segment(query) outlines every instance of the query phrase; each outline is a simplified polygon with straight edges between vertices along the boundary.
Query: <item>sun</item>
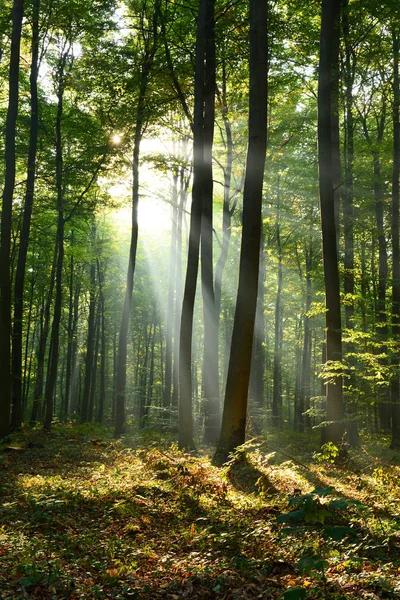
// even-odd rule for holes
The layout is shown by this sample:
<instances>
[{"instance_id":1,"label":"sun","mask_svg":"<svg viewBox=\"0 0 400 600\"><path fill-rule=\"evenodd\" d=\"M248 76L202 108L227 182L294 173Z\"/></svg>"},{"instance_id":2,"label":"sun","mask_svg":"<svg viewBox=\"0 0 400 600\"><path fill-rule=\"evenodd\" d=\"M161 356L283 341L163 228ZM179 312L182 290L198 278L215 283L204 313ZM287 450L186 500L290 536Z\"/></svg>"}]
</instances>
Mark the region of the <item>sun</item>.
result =
<instances>
[{"instance_id":1,"label":"sun","mask_svg":"<svg viewBox=\"0 0 400 600\"><path fill-rule=\"evenodd\" d=\"M121 143L122 139L122 135L118 133L114 133L111 138L111 140L114 145L118 145Z\"/></svg>"}]
</instances>

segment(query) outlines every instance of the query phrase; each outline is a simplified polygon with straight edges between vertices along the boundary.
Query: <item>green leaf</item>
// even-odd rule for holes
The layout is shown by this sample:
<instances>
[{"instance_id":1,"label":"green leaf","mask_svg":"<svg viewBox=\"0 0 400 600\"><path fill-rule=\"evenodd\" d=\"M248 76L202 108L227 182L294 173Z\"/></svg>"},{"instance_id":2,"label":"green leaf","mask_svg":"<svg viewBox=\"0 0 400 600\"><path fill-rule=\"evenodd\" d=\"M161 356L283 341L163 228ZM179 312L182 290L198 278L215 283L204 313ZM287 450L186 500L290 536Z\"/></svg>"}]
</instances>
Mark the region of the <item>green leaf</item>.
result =
<instances>
[{"instance_id":1,"label":"green leaf","mask_svg":"<svg viewBox=\"0 0 400 600\"><path fill-rule=\"evenodd\" d=\"M321 571L329 564L321 556L317 555L311 555L307 554L302 557L297 563L297 567L300 571L309 574L312 570Z\"/></svg>"},{"instance_id":2,"label":"green leaf","mask_svg":"<svg viewBox=\"0 0 400 600\"><path fill-rule=\"evenodd\" d=\"M284 523L292 521L296 521L297 522L303 520L305 515L305 511L303 509L295 511L291 511L285 514L279 515L277 518L277 522L280 523Z\"/></svg>"},{"instance_id":3,"label":"green leaf","mask_svg":"<svg viewBox=\"0 0 400 600\"><path fill-rule=\"evenodd\" d=\"M345 526L336 526L331 525L324 527L323 532L325 536L330 538L336 541L340 541L348 536L354 537L357 533L352 528Z\"/></svg>"},{"instance_id":4,"label":"green leaf","mask_svg":"<svg viewBox=\"0 0 400 600\"><path fill-rule=\"evenodd\" d=\"M345 498L342 498L331 501L328 506L330 509L337 510L342 510L347 509L349 505L347 500Z\"/></svg>"},{"instance_id":5,"label":"green leaf","mask_svg":"<svg viewBox=\"0 0 400 600\"><path fill-rule=\"evenodd\" d=\"M306 589L299 587L294 587L289 589L284 592L282 598L284 598L284 600L302 600L306 598L307 594L307 593Z\"/></svg>"}]
</instances>

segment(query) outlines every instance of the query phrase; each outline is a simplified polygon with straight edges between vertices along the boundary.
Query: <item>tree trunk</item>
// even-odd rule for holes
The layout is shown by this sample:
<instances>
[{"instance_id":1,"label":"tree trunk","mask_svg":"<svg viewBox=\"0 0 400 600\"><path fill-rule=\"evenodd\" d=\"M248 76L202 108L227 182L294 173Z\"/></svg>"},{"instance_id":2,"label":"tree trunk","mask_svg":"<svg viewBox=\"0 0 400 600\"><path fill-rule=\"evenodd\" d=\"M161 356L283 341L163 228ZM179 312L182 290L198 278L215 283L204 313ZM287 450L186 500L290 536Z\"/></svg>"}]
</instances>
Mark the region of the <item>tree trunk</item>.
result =
<instances>
[{"instance_id":1,"label":"tree trunk","mask_svg":"<svg viewBox=\"0 0 400 600\"><path fill-rule=\"evenodd\" d=\"M88 329L86 347L85 372L81 410L81 421L83 422L90 421L90 393L92 381L92 376L94 361L95 339L96 301L96 266L94 260L92 260L90 268L90 293L88 323ZM93 239L95 236L95 231L93 231Z\"/></svg>"},{"instance_id":2,"label":"tree trunk","mask_svg":"<svg viewBox=\"0 0 400 600\"><path fill-rule=\"evenodd\" d=\"M22 399L22 351L23 339L22 335L23 325L23 300L25 281L25 272L27 253L30 234L30 229L34 192L37 141L38 135L38 94L37 87L39 47L39 14L40 4L39 0L34 0L32 8L33 12L32 19L32 41L31 48L32 52L30 78L30 91L31 113L28 160L27 167L27 180L24 205L23 220L21 230L14 289L14 316L12 350L12 413L11 424L12 428L20 427L22 423L23 404Z\"/></svg>"},{"instance_id":3,"label":"tree trunk","mask_svg":"<svg viewBox=\"0 0 400 600\"><path fill-rule=\"evenodd\" d=\"M56 122L56 178L57 200L57 212L58 216L56 238L56 252L57 258L55 276L55 296L49 360L49 369L45 389L45 410L44 429L50 432L53 415L53 401L57 375L59 348L59 334L62 306L62 282L64 255L64 205L63 170L62 123L64 94L65 82L65 68L70 46L68 46L64 51L60 57L59 64L59 77L57 94L58 100Z\"/></svg>"},{"instance_id":4,"label":"tree trunk","mask_svg":"<svg viewBox=\"0 0 400 600\"><path fill-rule=\"evenodd\" d=\"M326 360L333 367L342 360L341 314L340 303L340 288L338 264L337 231L335 217L335 162L333 157L339 151L332 135L332 121L339 117L333 113L335 107L332 99L337 85L338 44L340 13L340 0L322 0L322 12L318 90L318 142L319 176L322 234L322 242L326 305ZM322 431L322 441L340 444L344 433L343 421L344 413L342 390L342 378L339 371L334 381L329 380L326 385L327 419L329 423Z\"/></svg>"},{"instance_id":5,"label":"tree trunk","mask_svg":"<svg viewBox=\"0 0 400 600\"><path fill-rule=\"evenodd\" d=\"M237 299L233 328L231 347L221 432L215 460L223 463L232 451L245 442L247 403L258 287L259 263L262 222L262 197L267 135L267 2L263 0L250 0L250 58L249 137L243 200L243 224Z\"/></svg>"},{"instance_id":6,"label":"tree trunk","mask_svg":"<svg viewBox=\"0 0 400 600\"><path fill-rule=\"evenodd\" d=\"M193 437L192 402L192 354L193 320L199 262L199 257L202 213L203 207L203 188L205 184L204 161L204 87L205 70L204 64L207 34L207 0L199 0L199 9L197 23L194 98L193 143L193 180L187 265L182 307L179 356L179 448L192 449L194 445Z\"/></svg>"},{"instance_id":7,"label":"tree trunk","mask_svg":"<svg viewBox=\"0 0 400 600\"><path fill-rule=\"evenodd\" d=\"M119 334L116 373L115 431L116 438L124 433L125 426L126 384L127 350L127 340L131 309L134 277L138 236L139 172L139 164L140 146L146 121L146 97L149 80L157 47L157 31L160 7L159 2L156 1L151 26L151 33L142 31L143 37L146 41L145 55L141 67L139 93L136 116L132 168L133 181L132 194L132 226L126 289Z\"/></svg>"},{"instance_id":8,"label":"tree trunk","mask_svg":"<svg viewBox=\"0 0 400 600\"><path fill-rule=\"evenodd\" d=\"M215 111L216 66L215 51L215 24L214 20L215 0L207 0L205 57L206 61L204 91L204 116L203 139L204 172L201 230L201 272L203 307L204 337L202 383L204 400L204 443L209 444L216 444L218 438L220 423L219 388L218 373L218 323L215 300L213 274L213 180L212 157Z\"/></svg>"},{"instance_id":9,"label":"tree trunk","mask_svg":"<svg viewBox=\"0 0 400 600\"><path fill-rule=\"evenodd\" d=\"M398 342L400 335L400 256L399 231L399 188L400 166L400 114L399 57L399 33L394 28L392 32L393 48L393 156L392 181L392 300L392 338ZM392 358L393 373L391 384L392 426L391 448L400 448L400 401L399 392L400 381L399 370L400 361L398 351L394 351Z\"/></svg>"},{"instance_id":10,"label":"tree trunk","mask_svg":"<svg viewBox=\"0 0 400 600\"><path fill-rule=\"evenodd\" d=\"M282 425L282 359L281 348L283 312L283 308L281 302L283 278L282 248L280 234L280 202L279 179L278 177L278 185L276 215L276 236L278 257L277 290L275 309L275 324L274 347L273 378L272 418L272 423L274 427L278 427Z\"/></svg>"},{"instance_id":11,"label":"tree trunk","mask_svg":"<svg viewBox=\"0 0 400 600\"><path fill-rule=\"evenodd\" d=\"M8 105L5 129L5 161L4 184L2 199L1 228L0 255L0 379L1 383L0 402L0 439L9 434L10 430L10 415L12 386L11 363L11 335L12 331L11 312L11 265L10 260L13 198L16 172L16 152L15 147L16 129L19 101L19 66L21 33L24 5L24 0L14 0L12 15L12 32L9 71L9 86Z\"/></svg>"}]
</instances>

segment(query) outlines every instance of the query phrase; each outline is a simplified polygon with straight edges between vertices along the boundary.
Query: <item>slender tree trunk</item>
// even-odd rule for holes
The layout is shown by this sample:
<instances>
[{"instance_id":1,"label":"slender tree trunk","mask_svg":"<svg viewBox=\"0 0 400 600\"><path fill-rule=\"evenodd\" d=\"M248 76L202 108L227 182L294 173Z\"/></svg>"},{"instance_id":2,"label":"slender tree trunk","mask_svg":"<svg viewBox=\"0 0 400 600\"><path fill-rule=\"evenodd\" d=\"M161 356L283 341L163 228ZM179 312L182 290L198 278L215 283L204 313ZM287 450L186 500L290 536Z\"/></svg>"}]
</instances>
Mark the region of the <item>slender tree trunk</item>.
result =
<instances>
[{"instance_id":1,"label":"slender tree trunk","mask_svg":"<svg viewBox=\"0 0 400 600\"><path fill-rule=\"evenodd\" d=\"M100 263L97 258L97 268L99 287L99 309L101 316L101 334L100 357L100 374L99 397L98 409L96 419L98 423L102 424L104 420L104 413L106 397L106 333L105 310L105 302L103 288L104 275L100 268Z\"/></svg>"},{"instance_id":2,"label":"slender tree trunk","mask_svg":"<svg viewBox=\"0 0 400 600\"><path fill-rule=\"evenodd\" d=\"M93 259L90 268L90 293L88 323L88 329L86 347L85 372L81 410L81 421L83 422L90 421L90 393L92 381L92 375L94 362L95 340L96 303L96 265ZM93 238L95 237L95 233L93 230Z\"/></svg>"},{"instance_id":3,"label":"slender tree trunk","mask_svg":"<svg viewBox=\"0 0 400 600\"><path fill-rule=\"evenodd\" d=\"M233 329L221 432L215 460L222 463L234 449L245 442L247 403L258 287L259 262L262 222L262 196L267 136L267 2L263 0L250 0L250 59L249 138L243 201L243 224L237 299Z\"/></svg>"},{"instance_id":4,"label":"slender tree trunk","mask_svg":"<svg viewBox=\"0 0 400 600\"><path fill-rule=\"evenodd\" d=\"M163 406L166 411L170 408L171 403L172 383L173 353L173 345L174 337L173 332L174 310L174 296L177 246L177 226L178 204L178 183L179 173L177 168L172 175L172 222L170 248L169 278L168 285L167 313L166 332L165 385L163 391Z\"/></svg>"},{"instance_id":5,"label":"slender tree trunk","mask_svg":"<svg viewBox=\"0 0 400 600\"><path fill-rule=\"evenodd\" d=\"M218 323L215 300L213 274L213 180L212 157L215 111L216 66L215 49L215 25L214 20L215 0L207 0L205 57L206 61L204 91L204 127L203 131L204 149L204 175L201 232L201 271L203 306L204 334L203 364L202 381L204 400L204 443L209 444L216 444L219 432L220 420L218 366Z\"/></svg>"},{"instance_id":6,"label":"slender tree trunk","mask_svg":"<svg viewBox=\"0 0 400 600\"><path fill-rule=\"evenodd\" d=\"M400 254L399 231L399 189L400 167L400 95L399 72L399 33L397 29L393 29L392 33L393 47L393 157L392 180L392 299L392 338L398 342L400 337ZM400 448L400 396L399 354L396 350L392 357L393 374L391 384L392 426L392 433L391 448Z\"/></svg>"},{"instance_id":7,"label":"slender tree trunk","mask_svg":"<svg viewBox=\"0 0 400 600\"><path fill-rule=\"evenodd\" d=\"M23 325L23 300L25 281L25 271L34 193L36 157L38 130L38 96L37 89L39 42L39 14L40 4L39 0L34 0L32 8L33 12L32 19L32 53L30 77L30 92L31 114L28 161L27 168L27 180L22 225L21 229L14 289L14 316L12 350L12 411L11 424L12 428L20 427L22 423L22 351L23 339L22 335Z\"/></svg>"},{"instance_id":8,"label":"slender tree trunk","mask_svg":"<svg viewBox=\"0 0 400 600\"><path fill-rule=\"evenodd\" d=\"M312 296L312 281L313 255L312 238L310 237L308 248L305 249L306 265L306 272L305 276L306 282L306 290L305 313L303 319L303 343L301 364L300 391L300 402L299 417L298 421L299 431L304 431L304 426L310 427L310 419L308 415L304 416L303 412L310 408L310 401L311 355L311 325L310 318L308 314L311 306Z\"/></svg>"},{"instance_id":9,"label":"slender tree trunk","mask_svg":"<svg viewBox=\"0 0 400 600\"><path fill-rule=\"evenodd\" d=\"M43 426L46 431L50 431L53 415L53 403L57 374L59 351L59 334L62 306L62 283L64 256L64 230L65 226L64 217L63 160L62 131L62 124L65 78L65 68L70 46L68 46L61 55L59 62L59 78L57 95L58 99L56 122L56 178L57 200L57 212L58 216L56 238L56 248L57 258L55 276L55 296L50 348L49 369L45 389L45 417Z\"/></svg>"},{"instance_id":10,"label":"slender tree trunk","mask_svg":"<svg viewBox=\"0 0 400 600\"><path fill-rule=\"evenodd\" d=\"M179 203L177 217L177 225L176 234L177 238L176 247L176 281L175 304L174 315L175 313L174 330L174 351L172 391L171 403L173 407L178 407L179 399L179 355L180 333L181 314L182 302L182 234L183 214L187 196L187 189L189 181L189 176L185 179L185 171L182 165L180 172L180 184Z\"/></svg>"},{"instance_id":11,"label":"slender tree trunk","mask_svg":"<svg viewBox=\"0 0 400 600\"><path fill-rule=\"evenodd\" d=\"M157 47L157 31L159 16L160 4L156 1L151 26L152 33L142 32L144 37L151 35L151 40L146 42L146 50L141 69L140 78L139 94L136 115L132 168L133 181L132 194L132 225L126 290L119 333L116 372L115 432L116 438L124 433L125 425L126 385L127 351L127 340L131 310L138 235L139 174L139 164L140 146L146 121L146 97L149 80Z\"/></svg>"},{"instance_id":12,"label":"slender tree trunk","mask_svg":"<svg viewBox=\"0 0 400 600\"><path fill-rule=\"evenodd\" d=\"M43 395L44 381L45 363L46 349L50 325L50 313L55 281L56 266L57 258L57 247L55 247L50 273L48 291L44 305L42 319L43 325L40 332L37 354L37 362L35 382L33 403L31 417L30 421L32 425L36 423L40 412Z\"/></svg>"},{"instance_id":13,"label":"slender tree trunk","mask_svg":"<svg viewBox=\"0 0 400 600\"><path fill-rule=\"evenodd\" d=\"M341 313L340 302L340 288L338 262L337 235L335 217L335 162L333 157L338 151L332 131L332 121L339 116L334 114L335 106L332 100L337 84L338 43L340 16L340 0L322 0L322 13L318 91L318 138L319 178L322 232L322 241L325 287L326 303L326 360L333 367L342 360ZM329 423L322 431L322 441L341 444L344 430L343 424L344 414L342 391L342 378L339 372L333 383L330 379L326 384L327 419Z\"/></svg>"},{"instance_id":14,"label":"slender tree trunk","mask_svg":"<svg viewBox=\"0 0 400 600\"><path fill-rule=\"evenodd\" d=\"M204 166L204 85L205 71L204 64L207 34L207 0L199 0L199 9L197 23L194 96L193 149L193 179L188 252L186 275L182 307L179 356L179 448L190 449L194 447L193 435L192 404L192 354L193 320L199 261L201 226L203 203L203 187L205 183Z\"/></svg>"},{"instance_id":15,"label":"slender tree trunk","mask_svg":"<svg viewBox=\"0 0 400 600\"><path fill-rule=\"evenodd\" d=\"M278 271L277 275L278 281L275 308L275 324L274 347L273 380L273 391L272 408L273 426L278 427L282 425L282 359L281 346L283 313L283 309L281 300L283 283L283 273L282 250L280 234L280 203L279 178L278 180L277 204L276 213L276 235L278 258Z\"/></svg>"},{"instance_id":16,"label":"slender tree trunk","mask_svg":"<svg viewBox=\"0 0 400 600\"><path fill-rule=\"evenodd\" d=\"M10 259L12 219L12 209L16 170L16 153L15 146L16 130L19 102L19 67L21 34L24 5L24 0L14 0L12 14L12 32L9 71L9 86L8 105L5 130L5 161L4 184L2 199L1 228L0 255L0 379L1 383L0 400L0 438L4 437L10 433L10 415L12 386L11 363L11 335L12 331L11 310L11 266Z\"/></svg>"}]
</instances>

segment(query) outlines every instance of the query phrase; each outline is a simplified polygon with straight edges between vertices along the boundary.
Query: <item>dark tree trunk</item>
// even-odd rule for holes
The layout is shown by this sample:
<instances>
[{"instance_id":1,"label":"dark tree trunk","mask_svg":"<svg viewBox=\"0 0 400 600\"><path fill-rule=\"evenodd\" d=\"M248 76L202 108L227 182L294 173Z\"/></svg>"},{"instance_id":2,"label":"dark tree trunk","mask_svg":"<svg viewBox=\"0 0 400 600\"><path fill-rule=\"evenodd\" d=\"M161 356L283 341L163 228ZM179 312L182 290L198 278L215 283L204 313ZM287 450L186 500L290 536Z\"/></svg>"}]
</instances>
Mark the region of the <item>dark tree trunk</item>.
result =
<instances>
[{"instance_id":1,"label":"dark tree trunk","mask_svg":"<svg viewBox=\"0 0 400 600\"><path fill-rule=\"evenodd\" d=\"M38 135L38 93L37 88L39 45L39 14L40 4L39 0L34 0L32 8L33 12L32 19L32 42L31 47L32 53L30 77L30 91L31 113L28 162L27 167L27 178L22 225L21 230L14 289L14 313L12 355L12 413L11 424L12 428L20 427L22 423L23 404L22 399L22 353L23 339L22 335L23 325L23 300L25 281L25 270L29 239L34 192L37 141Z\"/></svg>"},{"instance_id":2,"label":"dark tree trunk","mask_svg":"<svg viewBox=\"0 0 400 600\"><path fill-rule=\"evenodd\" d=\"M400 96L399 73L399 32L393 28L392 34L393 46L393 158L392 181L392 299L392 338L398 342L400 335L400 255L399 232L399 188L400 166ZM400 448L400 405L399 390L400 382L399 369L400 361L398 351L395 351L392 359L393 373L391 383L392 429L391 448Z\"/></svg>"},{"instance_id":3,"label":"dark tree trunk","mask_svg":"<svg viewBox=\"0 0 400 600\"><path fill-rule=\"evenodd\" d=\"M337 234L335 222L335 178L334 155L338 152L332 132L332 121L339 116L334 114L335 107L331 97L335 95L338 57L337 48L337 39L339 35L340 11L340 0L322 0L322 13L318 91L318 136L319 180L321 209L322 241L326 305L326 360L333 367L342 360L341 312L340 301L340 288L338 264ZM334 381L328 380L326 387L327 419L329 423L322 431L322 441L340 444L343 438L344 428L343 424L344 414L342 391L342 378L339 372Z\"/></svg>"},{"instance_id":4,"label":"dark tree trunk","mask_svg":"<svg viewBox=\"0 0 400 600\"><path fill-rule=\"evenodd\" d=\"M194 95L193 144L193 180L188 253L186 275L183 298L180 334L179 363L179 448L190 449L194 447L193 435L192 404L192 354L193 320L199 262L200 241L203 204L203 188L205 184L204 161L204 87L205 69L204 64L207 34L207 0L199 0L199 9L197 23Z\"/></svg>"},{"instance_id":5,"label":"dark tree trunk","mask_svg":"<svg viewBox=\"0 0 400 600\"><path fill-rule=\"evenodd\" d=\"M260 245L262 225L262 195L267 137L267 2L263 0L250 0L250 58L249 137L243 200L243 224L237 299L233 329L221 432L215 460L219 462L225 461L230 453L245 441L247 403L258 287Z\"/></svg>"},{"instance_id":6,"label":"dark tree trunk","mask_svg":"<svg viewBox=\"0 0 400 600\"><path fill-rule=\"evenodd\" d=\"M11 363L11 335L12 331L11 310L11 266L10 259L12 219L12 209L16 170L16 154L15 147L16 127L19 103L19 66L21 33L24 5L24 0L14 0L12 15L12 33L9 72L9 84L8 105L5 130L5 161L4 184L2 199L1 228L0 257L0 379L1 383L0 400L0 439L9 434L10 430L10 415L12 386Z\"/></svg>"}]
</instances>

